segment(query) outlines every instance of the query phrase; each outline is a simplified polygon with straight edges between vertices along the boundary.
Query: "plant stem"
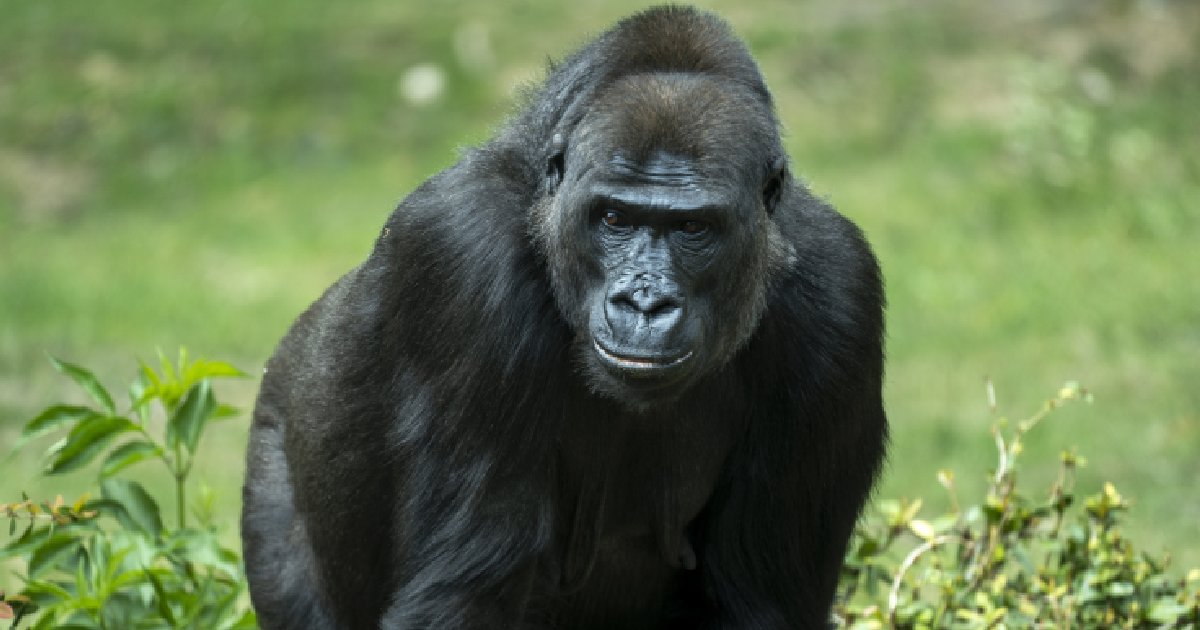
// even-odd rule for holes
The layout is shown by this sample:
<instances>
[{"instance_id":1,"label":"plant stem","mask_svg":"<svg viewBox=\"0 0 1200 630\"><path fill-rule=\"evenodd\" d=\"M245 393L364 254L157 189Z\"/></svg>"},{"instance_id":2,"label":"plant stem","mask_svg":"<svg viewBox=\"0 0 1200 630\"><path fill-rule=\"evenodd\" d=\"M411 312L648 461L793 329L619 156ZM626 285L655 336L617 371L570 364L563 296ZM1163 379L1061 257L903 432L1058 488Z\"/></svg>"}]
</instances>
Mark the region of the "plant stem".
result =
<instances>
[{"instance_id":1,"label":"plant stem","mask_svg":"<svg viewBox=\"0 0 1200 630\"><path fill-rule=\"evenodd\" d=\"M176 444L175 449L175 468L174 475L176 482L177 514L178 514L178 527L182 530L186 525L186 511L185 484L187 473L187 467L184 466L182 448L181 444Z\"/></svg>"},{"instance_id":2,"label":"plant stem","mask_svg":"<svg viewBox=\"0 0 1200 630\"><path fill-rule=\"evenodd\" d=\"M888 598L888 617L892 624L897 624L896 614L899 604L899 592L904 583L904 577L918 559L926 553L950 540L949 536L941 535L927 541L910 552L903 560L895 574Z\"/></svg>"}]
</instances>

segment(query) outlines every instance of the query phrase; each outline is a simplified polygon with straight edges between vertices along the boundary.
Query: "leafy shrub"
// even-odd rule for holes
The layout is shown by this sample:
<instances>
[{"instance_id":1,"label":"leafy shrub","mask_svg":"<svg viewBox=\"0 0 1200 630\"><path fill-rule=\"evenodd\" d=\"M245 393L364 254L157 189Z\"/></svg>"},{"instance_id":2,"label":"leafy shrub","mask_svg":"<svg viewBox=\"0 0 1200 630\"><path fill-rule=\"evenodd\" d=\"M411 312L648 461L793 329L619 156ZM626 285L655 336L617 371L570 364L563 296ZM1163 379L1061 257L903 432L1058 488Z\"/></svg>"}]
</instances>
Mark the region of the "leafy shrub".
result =
<instances>
[{"instance_id":1,"label":"leafy shrub","mask_svg":"<svg viewBox=\"0 0 1200 630\"><path fill-rule=\"evenodd\" d=\"M838 627L859 630L888 627L909 629L958 628L1200 628L1200 570L1192 570L1184 580L1167 575L1166 562L1137 551L1118 526L1129 505L1111 483L1081 503L1076 501L1075 470L1085 462L1074 453L1062 453L1059 477L1044 498L1035 500L1018 490L1016 464L1026 433L1064 403L1091 397L1075 383L1066 385L1034 415L1012 426L1003 418L992 430L999 459L981 503L963 507L959 500L951 471L940 471L937 478L950 494L951 512L929 519L919 518L922 502L883 501L861 525L847 555L836 618Z\"/></svg>"},{"instance_id":2,"label":"leafy shrub","mask_svg":"<svg viewBox=\"0 0 1200 630\"><path fill-rule=\"evenodd\" d=\"M239 554L220 545L208 510L200 510L200 526L187 525L187 481L207 422L232 416L237 411L216 402L210 379L243 375L228 363L189 359L182 349L176 366L162 357L158 372L143 362L139 375L129 388L129 409L119 414L112 397L89 370L53 359L54 367L77 383L92 399L94 406L52 405L25 425L20 444L51 431L65 430L67 434L48 449L46 473L55 474L80 469L98 460L99 499L82 498L70 507L59 500L38 504L28 500L2 507L15 537L19 522L25 522L24 530L0 552L0 560L21 556L27 563L22 594L0 601L0 617L14 617L13 628L38 611L32 628L83 629L182 628L213 629L246 629L258 627L248 604ZM165 523L156 501L138 481L115 476L136 463L151 460L164 465L174 481L175 525ZM159 423L162 440L153 431Z\"/></svg>"},{"instance_id":3,"label":"leafy shrub","mask_svg":"<svg viewBox=\"0 0 1200 630\"><path fill-rule=\"evenodd\" d=\"M219 544L214 524L203 509L199 526L187 525L186 483L207 422L236 413L215 401L210 379L242 375L227 363L189 359L182 351L176 366L163 359L158 372L144 364L129 391L129 409L119 415L111 396L88 370L56 360L54 366L81 386L95 402L93 406L53 405L26 424L20 443L58 429L68 433L47 451L49 474L78 469L98 460L99 499L24 501L0 506L14 538L0 553L0 560L21 557L27 566L22 593L0 600L0 619L33 620L32 628L95 629L156 628L255 629L238 553ZM1014 425L1002 419L992 430L999 461L979 504L962 505L950 471L938 472L938 479L950 494L951 512L931 518L921 518L922 501L880 501L860 525L847 556L834 621L836 627L857 630L880 628L1200 628L1200 568L1181 578L1169 576L1166 562L1138 552L1118 527L1129 505L1112 484L1077 502L1074 471L1085 462L1072 452L1062 454L1059 478L1043 499L1032 499L1018 490L1016 467L1026 434L1061 404L1090 397L1078 385L1068 384L1036 414ZM174 480L176 523L166 524L153 497L136 481L115 476L145 459L161 462ZM150 429L161 423L161 441Z\"/></svg>"}]
</instances>

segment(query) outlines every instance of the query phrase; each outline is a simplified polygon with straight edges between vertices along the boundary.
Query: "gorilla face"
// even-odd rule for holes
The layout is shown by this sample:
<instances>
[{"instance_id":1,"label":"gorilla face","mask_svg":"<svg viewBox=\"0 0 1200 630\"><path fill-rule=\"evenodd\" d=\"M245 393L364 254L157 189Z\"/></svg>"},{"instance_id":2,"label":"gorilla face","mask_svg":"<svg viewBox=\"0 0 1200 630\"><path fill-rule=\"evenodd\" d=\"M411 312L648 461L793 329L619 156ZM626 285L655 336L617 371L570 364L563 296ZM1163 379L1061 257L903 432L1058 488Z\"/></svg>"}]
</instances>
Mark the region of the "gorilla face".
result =
<instances>
[{"instance_id":1,"label":"gorilla face","mask_svg":"<svg viewBox=\"0 0 1200 630\"><path fill-rule=\"evenodd\" d=\"M754 331L762 314L778 230L769 218L785 177L781 153L773 150L771 120L711 80L682 76L642 76L614 86L569 137L552 151L548 169L552 199L541 212L539 227L544 251L558 253L547 260L560 307L576 331L575 355L593 389L639 410L676 399L700 379L726 363Z\"/></svg>"},{"instance_id":2,"label":"gorilla face","mask_svg":"<svg viewBox=\"0 0 1200 630\"><path fill-rule=\"evenodd\" d=\"M592 183L583 210L602 274L587 291L586 304L588 319L586 330L592 345L589 357L608 379L646 394L679 387L703 360L705 341L715 332L708 329L712 319L705 287L713 285L712 274L730 227L728 220L730 202L704 187L693 161L659 153L643 164L616 157L610 161L599 180Z\"/></svg>"}]
</instances>

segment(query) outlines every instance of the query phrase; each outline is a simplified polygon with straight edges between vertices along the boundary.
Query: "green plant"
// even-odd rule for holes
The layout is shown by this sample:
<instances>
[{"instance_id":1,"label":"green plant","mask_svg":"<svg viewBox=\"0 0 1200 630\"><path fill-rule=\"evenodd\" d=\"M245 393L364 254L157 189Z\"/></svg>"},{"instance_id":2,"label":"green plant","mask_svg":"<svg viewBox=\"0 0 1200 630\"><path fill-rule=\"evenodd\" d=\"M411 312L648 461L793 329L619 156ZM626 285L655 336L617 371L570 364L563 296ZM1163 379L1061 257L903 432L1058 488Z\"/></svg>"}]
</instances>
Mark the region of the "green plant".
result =
<instances>
[{"instance_id":1,"label":"green plant","mask_svg":"<svg viewBox=\"0 0 1200 630\"><path fill-rule=\"evenodd\" d=\"M1086 462L1074 453L1063 452L1059 476L1044 499L1036 501L1018 491L1016 465L1027 433L1059 406L1074 400L1091 400L1087 392L1074 383L1066 385L1035 414L1012 427L1003 417L992 429L999 460L981 504L962 507L951 471L940 471L937 478L950 494L951 512L929 520L919 518L922 501L883 501L858 530L846 562L837 613L838 627L862 630L877 628L1200 628L1200 570L1192 570L1183 580L1167 575L1167 562L1138 552L1120 530L1120 517L1130 506L1111 483L1083 501L1081 513L1075 492L1075 470ZM989 400L995 400L989 383Z\"/></svg>"},{"instance_id":2,"label":"green plant","mask_svg":"<svg viewBox=\"0 0 1200 630\"><path fill-rule=\"evenodd\" d=\"M191 361L182 349L175 365L161 356L158 371L144 363L128 391L129 407L121 414L108 391L88 369L52 358L55 368L80 385L94 405L52 405L25 425L18 448L34 438L53 431L67 432L47 450L47 474L57 474L80 469L98 460L99 499L90 500L85 497L68 507L60 500L38 504L28 500L3 507L10 522L10 535L15 535L19 521L28 521L23 531L0 552L0 560L19 557L27 562L21 594L3 599L0 615L11 614L14 629L26 618L35 618L32 628L110 629L147 628L239 629L256 627L254 614L248 607L239 555L218 542L217 529L209 518L211 497L201 497L198 526L188 525L187 502L188 481L203 432L209 421L236 415L235 409L217 403L210 379L243 375L228 363L199 359ZM131 466L150 459L162 463L174 481L175 526L165 525L155 498L137 481L117 476Z\"/></svg>"}]
</instances>

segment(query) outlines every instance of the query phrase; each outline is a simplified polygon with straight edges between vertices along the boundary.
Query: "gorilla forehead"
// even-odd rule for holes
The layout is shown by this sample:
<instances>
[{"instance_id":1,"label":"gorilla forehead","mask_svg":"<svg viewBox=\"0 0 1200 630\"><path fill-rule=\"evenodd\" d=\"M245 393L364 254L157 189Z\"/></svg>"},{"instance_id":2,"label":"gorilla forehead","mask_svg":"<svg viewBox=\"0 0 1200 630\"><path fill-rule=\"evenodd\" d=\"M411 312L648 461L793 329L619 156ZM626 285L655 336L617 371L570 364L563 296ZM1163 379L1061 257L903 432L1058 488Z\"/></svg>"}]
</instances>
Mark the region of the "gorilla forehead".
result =
<instances>
[{"instance_id":1,"label":"gorilla forehead","mask_svg":"<svg viewBox=\"0 0 1200 630\"><path fill-rule=\"evenodd\" d=\"M656 169L663 171L676 170L686 160L702 175L729 178L731 169L756 178L761 177L763 160L780 152L775 121L769 105L738 81L698 74L673 72L639 74L622 77L603 90L578 128L576 141L592 156L607 156L617 166L657 164Z\"/></svg>"},{"instance_id":2,"label":"gorilla forehead","mask_svg":"<svg viewBox=\"0 0 1200 630\"><path fill-rule=\"evenodd\" d=\"M641 159L632 159L622 151L612 155L604 169L607 173L606 181L602 181L597 187L603 187L607 184L612 185L619 185L631 182L643 183L692 191L698 191L704 186L694 160L688 157L682 157L666 151L658 150Z\"/></svg>"}]
</instances>

